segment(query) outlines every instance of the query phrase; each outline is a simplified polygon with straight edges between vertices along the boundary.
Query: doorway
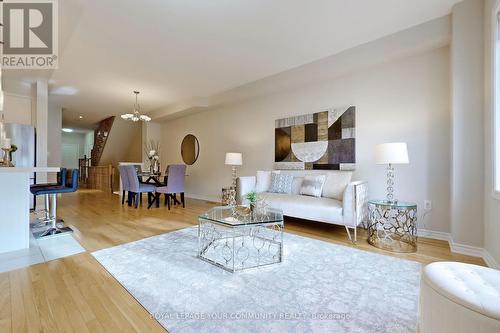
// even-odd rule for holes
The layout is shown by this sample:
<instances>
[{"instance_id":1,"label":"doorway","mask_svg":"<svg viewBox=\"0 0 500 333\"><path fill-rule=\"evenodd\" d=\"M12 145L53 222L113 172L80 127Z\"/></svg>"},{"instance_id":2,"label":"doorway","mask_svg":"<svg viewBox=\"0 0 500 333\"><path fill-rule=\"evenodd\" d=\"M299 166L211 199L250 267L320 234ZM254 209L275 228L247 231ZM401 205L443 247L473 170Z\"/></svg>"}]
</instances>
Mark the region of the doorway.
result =
<instances>
[{"instance_id":1,"label":"doorway","mask_svg":"<svg viewBox=\"0 0 500 333\"><path fill-rule=\"evenodd\" d=\"M63 168L72 169L78 169L78 161L80 157L80 149L78 144L74 144L67 143L63 144L62 143L61 159L62 164L61 162Z\"/></svg>"}]
</instances>

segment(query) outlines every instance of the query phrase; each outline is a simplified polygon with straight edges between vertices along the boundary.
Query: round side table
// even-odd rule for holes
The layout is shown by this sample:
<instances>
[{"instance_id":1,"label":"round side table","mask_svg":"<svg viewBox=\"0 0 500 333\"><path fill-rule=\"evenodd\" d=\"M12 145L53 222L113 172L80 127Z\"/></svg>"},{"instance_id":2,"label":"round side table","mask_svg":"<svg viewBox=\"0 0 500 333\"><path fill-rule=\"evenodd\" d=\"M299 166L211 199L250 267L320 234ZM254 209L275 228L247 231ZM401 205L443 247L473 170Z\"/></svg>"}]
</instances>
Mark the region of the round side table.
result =
<instances>
[{"instance_id":1,"label":"round side table","mask_svg":"<svg viewBox=\"0 0 500 333\"><path fill-rule=\"evenodd\" d=\"M369 233L368 241L371 245L388 251L405 253L417 251L417 205L412 203L400 201L394 202L390 202L382 200L370 200L368 203L369 214L368 235Z\"/></svg>"},{"instance_id":2,"label":"round side table","mask_svg":"<svg viewBox=\"0 0 500 333\"><path fill-rule=\"evenodd\" d=\"M222 189L222 200L221 200L223 205L235 205L236 203L236 192L234 187L225 187L223 188Z\"/></svg>"}]
</instances>

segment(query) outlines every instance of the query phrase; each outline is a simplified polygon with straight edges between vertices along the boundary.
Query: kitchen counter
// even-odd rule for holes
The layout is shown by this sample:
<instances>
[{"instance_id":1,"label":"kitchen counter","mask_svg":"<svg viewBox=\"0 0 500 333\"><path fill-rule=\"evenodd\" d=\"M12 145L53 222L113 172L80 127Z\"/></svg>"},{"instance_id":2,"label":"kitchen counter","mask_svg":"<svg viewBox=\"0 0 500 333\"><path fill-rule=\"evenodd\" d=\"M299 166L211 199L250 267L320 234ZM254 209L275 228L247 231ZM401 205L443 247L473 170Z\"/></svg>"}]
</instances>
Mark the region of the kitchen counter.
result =
<instances>
[{"instance_id":1,"label":"kitchen counter","mask_svg":"<svg viewBox=\"0 0 500 333\"><path fill-rule=\"evenodd\" d=\"M29 248L29 220L30 200L31 196L30 191L30 178L33 173L46 173L59 172L61 168L53 167L0 167L0 253L15 251Z\"/></svg>"},{"instance_id":2,"label":"kitchen counter","mask_svg":"<svg viewBox=\"0 0 500 333\"><path fill-rule=\"evenodd\" d=\"M55 173L60 171L60 168L56 167L0 167L0 173L34 173L32 172L41 173Z\"/></svg>"}]
</instances>

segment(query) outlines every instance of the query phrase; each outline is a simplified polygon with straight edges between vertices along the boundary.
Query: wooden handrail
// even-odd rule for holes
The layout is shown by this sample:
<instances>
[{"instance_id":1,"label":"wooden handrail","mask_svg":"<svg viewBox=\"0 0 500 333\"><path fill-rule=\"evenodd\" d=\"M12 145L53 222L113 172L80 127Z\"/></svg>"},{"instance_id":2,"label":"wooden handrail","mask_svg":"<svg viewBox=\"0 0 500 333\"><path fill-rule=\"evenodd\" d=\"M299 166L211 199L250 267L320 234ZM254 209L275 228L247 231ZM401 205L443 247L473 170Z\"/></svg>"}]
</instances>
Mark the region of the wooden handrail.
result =
<instances>
[{"instance_id":1,"label":"wooden handrail","mask_svg":"<svg viewBox=\"0 0 500 333\"><path fill-rule=\"evenodd\" d=\"M79 164L80 177L79 182L81 183L85 183L85 185L88 181L88 168L90 167L91 163L91 159L84 155L84 158L79 159Z\"/></svg>"},{"instance_id":2,"label":"wooden handrail","mask_svg":"<svg viewBox=\"0 0 500 333\"><path fill-rule=\"evenodd\" d=\"M115 117L113 116L100 121L98 128L94 132L94 143L93 148L91 152L91 160L92 166L98 166L108 137L113 125Z\"/></svg>"}]
</instances>

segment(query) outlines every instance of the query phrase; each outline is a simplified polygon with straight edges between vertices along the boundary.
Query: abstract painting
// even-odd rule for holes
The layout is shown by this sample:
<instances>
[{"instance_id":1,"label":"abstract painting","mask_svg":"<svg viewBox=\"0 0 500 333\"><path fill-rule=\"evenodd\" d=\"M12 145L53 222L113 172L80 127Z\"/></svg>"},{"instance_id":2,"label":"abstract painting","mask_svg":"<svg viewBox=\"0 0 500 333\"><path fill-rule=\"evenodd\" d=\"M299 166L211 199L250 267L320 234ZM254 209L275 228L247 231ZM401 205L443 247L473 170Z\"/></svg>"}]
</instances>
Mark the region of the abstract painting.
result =
<instances>
[{"instance_id":1,"label":"abstract painting","mask_svg":"<svg viewBox=\"0 0 500 333\"><path fill-rule=\"evenodd\" d=\"M316 113L276 120L275 125L275 169L281 169L354 170L356 161L355 146L355 126L356 110L354 106L335 108Z\"/></svg>"}]
</instances>

